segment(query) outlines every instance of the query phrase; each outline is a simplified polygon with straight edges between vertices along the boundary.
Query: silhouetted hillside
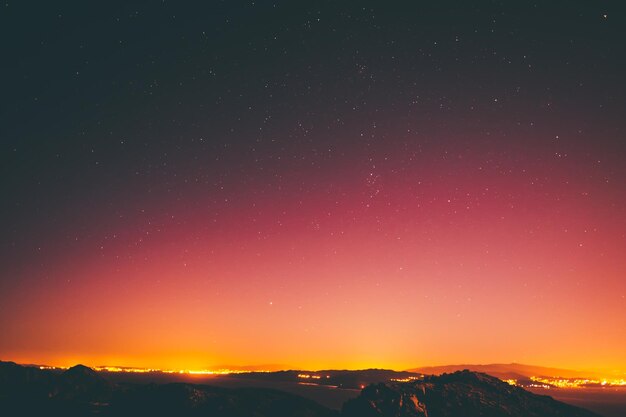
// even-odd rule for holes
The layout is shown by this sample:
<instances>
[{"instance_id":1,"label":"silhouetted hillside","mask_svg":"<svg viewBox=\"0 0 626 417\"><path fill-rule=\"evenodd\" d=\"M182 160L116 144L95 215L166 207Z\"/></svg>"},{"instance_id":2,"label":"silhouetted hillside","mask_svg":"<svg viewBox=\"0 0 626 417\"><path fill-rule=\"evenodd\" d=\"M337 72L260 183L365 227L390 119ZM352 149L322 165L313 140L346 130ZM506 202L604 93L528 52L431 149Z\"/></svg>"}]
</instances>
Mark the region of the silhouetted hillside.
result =
<instances>
[{"instance_id":1,"label":"silhouetted hillside","mask_svg":"<svg viewBox=\"0 0 626 417\"><path fill-rule=\"evenodd\" d=\"M182 384L176 383L161 385L149 385L132 388L112 402L102 415L109 416L204 416L227 417L270 417L274 416L313 417L339 417L339 413L328 409L310 400L276 390L256 388L247 388L231 389L202 385Z\"/></svg>"},{"instance_id":2,"label":"silhouetted hillside","mask_svg":"<svg viewBox=\"0 0 626 417\"><path fill-rule=\"evenodd\" d=\"M17 365L13 363L0 362L0 416L43 416L47 415L78 416L93 415L114 417L127 416L168 416L263 417L338 417L338 413L302 397L271 389L253 388L230 389L210 386L178 383L168 384L112 384L90 368L80 365L73 367L62 373Z\"/></svg>"},{"instance_id":3,"label":"silhouetted hillside","mask_svg":"<svg viewBox=\"0 0 626 417\"><path fill-rule=\"evenodd\" d=\"M113 395L114 385L106 380L95 371L83 365L76 365L59 375L49 394L53 397L58 399L88 402L109 402Z\"/></svg>"},{"instance_id":4,"label":"silhouetted hillside","mask_svg":"<svg viewBox=\"0 0 626 417\"><path fill-rule=\"evenodd\" d=\"M342 417L507 417L598 417L594 413L556 401L550 397L537 395L518 387L512 386L486 374L470 372L466 370L439 376L428 376L419 381L402 383L370 385L363 390L360 396L347 402L343 408Z\"/></svg>"},{"instance_id":5,"label":"silhouetted hillside","mask_svg":"<svg viewBox=\"0 0 626 417\"><path fill-rule=\"evenodd\" d=\"M0 362L0 416L84 416L95 415L107 417L156 416L269 417L516 417L598 417L591 412L559 402L549 397L533 394L521 388L509 385L492 376L467 370L439 376L429 376L414 381L370 384L357 397L346 402L341 413L327 408L312 400L278 390L265 388L231 388L185 383L113 383L102 377L107 373L96 372L86 366L78 365L63 372L22 366L7 362ZM342 371L306 372L325 380L345 380L354 383L369 379L378 379L401 376L384 370ZM297 370L266 375L264 377L306 379Z\"/></svg>"}]
</instances>

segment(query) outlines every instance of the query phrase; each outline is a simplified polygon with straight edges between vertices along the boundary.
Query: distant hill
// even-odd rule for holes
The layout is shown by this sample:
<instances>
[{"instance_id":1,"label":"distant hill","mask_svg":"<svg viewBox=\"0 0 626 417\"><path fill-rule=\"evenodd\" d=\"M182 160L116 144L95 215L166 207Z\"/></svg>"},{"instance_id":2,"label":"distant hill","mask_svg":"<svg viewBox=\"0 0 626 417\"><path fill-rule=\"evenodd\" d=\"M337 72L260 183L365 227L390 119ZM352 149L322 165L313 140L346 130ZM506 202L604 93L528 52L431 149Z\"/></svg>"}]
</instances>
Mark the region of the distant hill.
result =
<instances>
[{"instance_id":1,"label":"distant hill","mask_svg":"<svg viewBox=\"0 0 626 417\"><path fill-rule=\"evenodd\" d=\"M578 371L529 365L514 363L508 364L490 364L474 365L468 364L424 367L411 369L407 371L428 375L439 375L468 369L466 370L485 373L503 379L517 379L521 376L527 378L531 376L560 377L566 378L587 377L595 376L588 372L582 372Z\"/></svg>"},{"instance_id":2,"label":"distant hill","mask_svg":"<svg viewBox=\"0 0 626 417\"><path fill-rule=\"evenodd\" d=\"M76 365L60 374L51 386L49 396L59 399L92 402L96 401L101 402L111 401L115 385L106 380L97 372L83 365Z\"/></svg>"},{"instance_id":3,"label":"distant hill","mask_svg":"<svg viewBox=\"0 0 626 417\"><path fill-rule=\"evenodd\" d=\"M508 417L598 417L598 415L586 410L562 403L547 396L536 395L516 386L512 386L486 374L467 371L459 371L454 373L437 376L428 376L421 380L411 382L387 384L374 384L365 388L358 397L345 403L342 412L342 417Z\"/></svg>"}]
</instances>

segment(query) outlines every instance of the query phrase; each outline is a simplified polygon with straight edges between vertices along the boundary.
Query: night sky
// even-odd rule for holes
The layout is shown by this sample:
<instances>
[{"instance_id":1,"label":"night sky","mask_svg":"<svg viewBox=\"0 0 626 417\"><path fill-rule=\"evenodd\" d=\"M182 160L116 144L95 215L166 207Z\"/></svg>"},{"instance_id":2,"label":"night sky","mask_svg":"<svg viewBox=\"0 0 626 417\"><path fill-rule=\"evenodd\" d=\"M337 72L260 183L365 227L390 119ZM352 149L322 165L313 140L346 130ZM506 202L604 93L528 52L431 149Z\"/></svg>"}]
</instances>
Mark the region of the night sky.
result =
<instances>
[{"instance_id":1,"label":"night sky","mask_svg":"<svg viewBox=\"0 0 626 417\"><path fill-rule=\"evenodd\" d=\"M0 7L1 71L0 88L0 359L27 363L147 366L180 369L235 365L403 369L430 364L510 362L593 370L626 371L626 20L619 4L599 1L471 2L237 2L50 2L4 1Z\"/></svg>"}]
</instances>

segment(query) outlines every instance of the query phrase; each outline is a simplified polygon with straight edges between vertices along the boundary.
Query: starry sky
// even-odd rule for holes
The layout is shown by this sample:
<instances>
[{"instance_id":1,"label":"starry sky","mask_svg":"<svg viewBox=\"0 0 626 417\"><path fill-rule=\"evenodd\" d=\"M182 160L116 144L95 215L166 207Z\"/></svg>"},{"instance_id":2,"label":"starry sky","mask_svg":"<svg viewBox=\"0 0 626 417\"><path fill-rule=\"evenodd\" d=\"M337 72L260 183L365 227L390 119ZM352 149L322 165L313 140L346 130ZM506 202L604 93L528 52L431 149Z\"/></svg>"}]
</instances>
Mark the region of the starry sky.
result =
<instances>
[{"instance_id":1,"label":"starry sky","mask_svg":"<svg viewBox=\"0 0 626 417\"><path fill-rule=\"evenodd\" d=\"M145 366L180 369L240 365L315 368L409 367L453 363L518 362L589 370L626 371L626 87L626 20L617 2L589 1L514 2L315 2L271 1L145 2L4 2L0 9L2 63L0 118L0 359L29 363Z\"/></svg>"}]
</instances>

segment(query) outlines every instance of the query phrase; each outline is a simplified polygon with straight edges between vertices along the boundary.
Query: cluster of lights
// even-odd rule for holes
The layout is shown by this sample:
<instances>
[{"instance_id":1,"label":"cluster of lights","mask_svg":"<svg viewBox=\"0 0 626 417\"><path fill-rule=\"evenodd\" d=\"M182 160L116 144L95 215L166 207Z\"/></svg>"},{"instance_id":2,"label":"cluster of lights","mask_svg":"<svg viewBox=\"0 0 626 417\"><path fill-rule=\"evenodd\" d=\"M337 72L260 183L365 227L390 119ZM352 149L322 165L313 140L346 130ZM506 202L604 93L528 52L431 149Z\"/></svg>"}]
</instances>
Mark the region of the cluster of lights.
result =
<instances>
[{"instance_id":1,"label":"cluster of lights","mask_svg":"<svg viewBox=\"0 0 626 417\"><path fill-rule=\"evenodd\" d=\"M157 369L143 368L133 368L105 366L100 366L102 367L94 367L93 369L97 371L112 372L121 372L138 373L142 373L159 372L159 370Z\"/></svg>"},{"instance_id":2,"label":"cluster of lights","mask_svg":"<svg viewBox=\"0 0 626 417\"><path fill-rule=\"evenodd\" d=\"M601 380L591 379L580 379L548 378L532 377L529 378L534 382L539 383L543 388L545 385L563 388L577 388L587 386L600 386L613 387L626 386L626 379L605 379Z\"/></svg>"},{"instance_id":3,"label":"cluster of lights","mask_svg":"<svg viewBox=\"0 0 626 417\"><path fill-rule=\"evenodd\" d=\"M186 373L192 375L218 375L239 374L250 373L250 371L235 370L225 369L221 369L217 370L187 370L179 371L179 373ZM268 371L253 371L256 372L270 372Z\"/></svg>"},{"instance_id":4,"label":"cluster of lights","mask_svg":"<svg viewBox=\"0 0 626 417\"><path fill-rule=\"evenodd\" d=\"M526 388L536 388L549 389L553 388L553 386L544 384L531 383L533 384L525 385Z\"/></svg>"},{"instance_id":5,"label":"cluster of lights","mask_svg":"<svg viewBox=\"0 0 626 417\"><path fill-rule=\"evenodd\" d=\"M545 389L558 388L577 388L593 386L612 387L626 387L626 379L605 379L601 380L593 379L573 378L569 379L563 378L551 378L530 376L530 380L533 382L529 384L521 384L515 379L507 379L503 381L511 385L522 386L528 388L541 388Z\"/></svg>"},{"instance_id":6,"label":"cluster of lights","mask_svg":"<svg viewBox=\"0 0 626 417\"><path fill-rule=\"evenodd\" d=\"M514 386L522 386L530 388L541 388L548 389L556 387L561 388L576 388L588 386L619 387L626 387L626 379L580 379L550 378L530 376L531 384L520 384L517 379L505 379L504 382ZM193 375L218 375L241 374L250 373L250 371L225 369L211 370L206 369L198 370L165 370L153 368L138 368L107 366L93 367L94 370L102 372L152 373L180 374ZM323 378L329 379L330 375L321 376L323 375L301 373L296 376L301 379L310 380L319 380ZM405 378L393 378L389 380L395 382L409 382L421 379L424 376L410 376ZM42 370L65 370L69 369L68 367L48 366L38 366ZM272 371L262 370L255 371L256 372L268 373Z\"/></svg>"},{"instance_id":7,"label":"cluster of lights","mask_svg":"<svg viewBox=\"0 0 626 417\"><path fill-rule=\"evenodd\" d=\"M171 374L176 374L199 375L219 375L240 374L244 374L251 373L251 371L245 370L219 369L215 370L203 369L198 370L153 370L153 372L159 372ZM252 372L259 373L269 373L273 371L265 370L256 370Z\"/></svg>"},{"instance_id":8,"label":"cluster of lights","mask_svg":"<svg viewBox=\"0 0 626 417\"><path fill-rule=\"evenodd\" d=\"M413 376L408 376L410 377L402 378L394 378L390 379L390 381L395 382L409 382L421 379L423 377Z\"/></svg>"},{"instance_id":9,"label":"cluster of lights","mask_svg":"<svg viewBox=\"0 0 626 417\"><path fill-rule=\"evenodd\" d=\"M199 375L220 375L239 374L250 373L250 371L226 369L211 370L207 369L193 370L178 370L151 368L138 368L128 367L106 366L98 366L91 368L99 372L124 373L157 373L176 374ZM66 370L70 367L48 366L39 366L38 368L42 370ZM267 370L256 370L253 372L258 372L267 373L272 372Z\"/></svg>"},{"instance_id":10,"label":"cluster of lights","mask_svg":"<svg viewBox=\"0 0 626 417\"><path fill-rule=\"evenodd\" d=\"M321 375L309 374L298 374L297 377L301 379L313 379L317 380L322 379L322 377ZM330 378L330 375L326 375L325 377L326 379Z\"/></svg>"}]
</instances>

